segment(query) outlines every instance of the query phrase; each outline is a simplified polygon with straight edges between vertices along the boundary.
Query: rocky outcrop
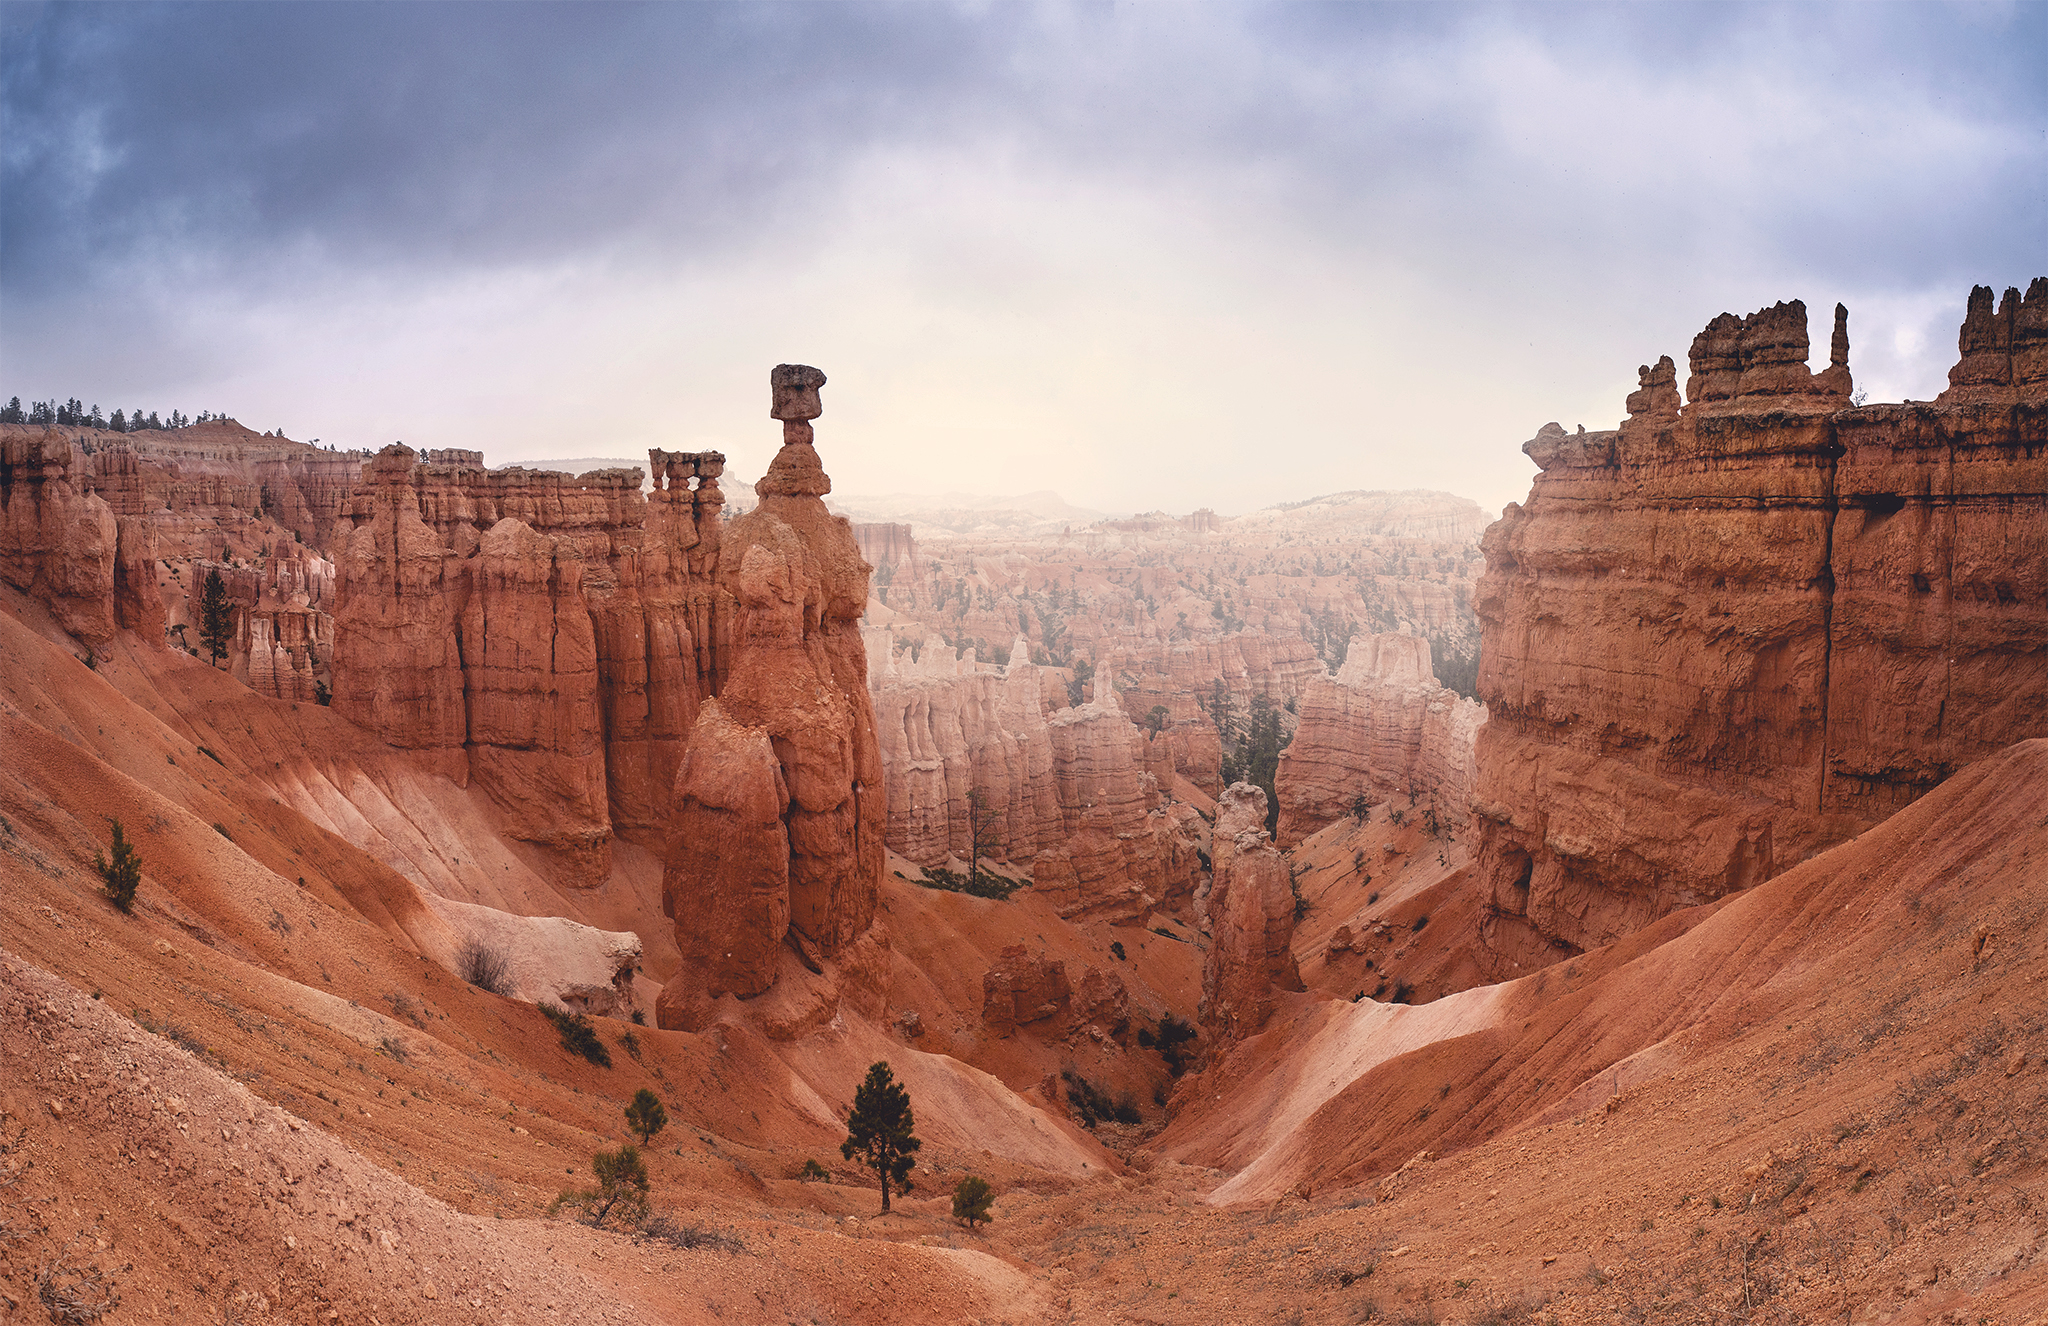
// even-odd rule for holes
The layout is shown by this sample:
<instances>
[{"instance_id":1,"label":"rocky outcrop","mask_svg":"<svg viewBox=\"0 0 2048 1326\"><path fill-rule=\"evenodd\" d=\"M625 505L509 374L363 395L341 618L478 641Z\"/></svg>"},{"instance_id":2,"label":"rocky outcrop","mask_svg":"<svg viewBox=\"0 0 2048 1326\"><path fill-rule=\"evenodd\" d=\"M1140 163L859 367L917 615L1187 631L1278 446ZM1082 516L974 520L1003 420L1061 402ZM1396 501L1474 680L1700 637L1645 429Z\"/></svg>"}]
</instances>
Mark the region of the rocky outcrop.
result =
<instances>
[{"instance_id":1,"label":"rocky outcrop","mask_svg":"<svg viewBox=\"0 0 2048 1326\"><path fill-rule=\"evenodd\" d=\"M642 940L630 931L605 931L561 917L522 916L421 891L420 900L444 923L445 933L430 935L425 946L436 961L459 975L463 974L462 948L472 942L504 963L504 995L536 1003L552 1003L571 1011L623 1018L637 1011L633 983L642 955Z\"/></svg>"},{"instance_id":2,"label":"rocky outcrop","mask_svg":"<svg viewBox=\"0 0 2048 1326\"><path fill-rule=\"evenodd\" d=\"M1033 888L1048 896L1063 917L1131 922L1177 898L1191 896L1202 874L1200 816L1187 804L1166 799L1153 776L1144 772L1145 740L1113 698L1106 698L1057 712L1047 722L1058 805L1057 845L1041 849L1032 864Z\"/></svg>"},{"instance_id":3,"label":"rocky outcrop","mask_svg":"<svg viewBox=\"0 0 2048 1326\"><path fill-rule=\"evenodd\" d=\"M491 527L467 565L467 593L459 621L466 738L472 776L501 804L521 810L514 835L587 858L578 874L601 879L609 873L609 823L602 730L599 718L597 660L591 617L580 587L583 563L557 539L538 533L518 519L504 518Z\"/></svg>"},{"instance_id":4,"label":"rocky outcrop","mask_svg":"<svg viewBox=\"0 0 2048 1326\"><path fill-rule=\"evenodd\" d=\"M397 747L430 754L434 768L466 785L468 728L458 624L466 604L469 577L461 554L423 519L414 484L416 453L394 444L363 466L363 482L349 503L354 529L337 553L336 649L333 664L333 708Z\"/></svg>"},{"instance_id":5,"label":"rocky outcrop","mask_svg":"<svg viewBox=\"0 0 2048 1326\"><path fill-rule=\"evenodd\" d=\"M1429 641L1414 636L1389 634L1354 637L1337 676L1311 682L1300 703L1300 722L1293 741L1281 754L1276 786L1280 804L1277 839L1288 846L1362 805L1374 805L1398 794L1411 794L1419 805L1449 824L1467 823L1476 770L1473 745L1486 718L1485 707L1441 686L1431 670Z\"/></svg>"},{"instance_id":6,"label":"rocky outcrop","mask_svg":"<svg viewBox=\"0 0 2048 1326\"><path fill-rule=\"evenodd\" d=\"M919 657L889 654L888 633L871 629L871 680L888 802L887 841L891 849L926 867L966 861L971 850L969 794L980 791L992 817L985 856L1029 867L1036 890L1049 895L1062 915L1130 922L1174 898L1190 895L1201 875L1201 826L1196 812L1163 796L1153 768L1159 753L1112 699L1047 713L1042 673L1021 638L1011 650L1009 665L997 669L929 642Z\"/></svg>"},{"instance_id":7,"label":"rocky outcrop","mask_svg":"<svg viewBox=\"0 0 2048 1326\"><path fill-rule=\"evenodd\" d=\"M1959 338L1959 360L1949 373L1950 386L1936 400L1941 405L2014 404L2039 401L2048 391L2048 278L2034 278L2023 300L2016 289L2009 288L1995 309L1991 287L1973 287Z\"/></svg>"},{"instance_id":8,"label":"rocky outcrop","mask_svg":"<svg viewBox=\"0 0 2048 1326\"><path fill-rule=\"evenodd\" d=\"M993 818L983 840L986 856L1027 865L1038 852L1057 846L1063 833L1052 744L1042 697L1041 669L1028 662L1028 648L1014 648L1005 669L984 665L939 646L927 645L918 658L892 655L887 632L870 631L870 679L887 800L886 842L890 849L922 866L942 866L951 857L964 863L972 850L969 794L979 791Z\"/></svg>"},{"instance_id":9,"label":"rocky outcrop","mask_svg":"<svg viewBox=\"0 0 2048 1326\"><path fill-rule=\"evenodd\" d=\"M1064 962L1034 955L1022 944L1008 946L1001 950L995 963L984 973L982 1021L989 1034L1000 1037L1011 1033L1022 1026L1050 1019L1061 1019L1071 1011L1072 994Z\"/></svg>"},{"instance_id":10,"label":"rocky outcrop","mask_svg":"<svg viewBox=\"0 0 2048 1326\"><path fill-rule=\"evenodd\" d=\"M45 604L60 627L90 644L105 643L117 630L116 567L126 567L132 583L139 551L124 562L120 556L120 527L110 506L72 475L77 454L70 438L58 430L8 426L0 435L0 578Z\"/></svg>"},{"instance_id":11,"label":"rocky outcrop","mask_svg":"<svg viewBox=\"0 0 2048 1326\"><path fill-rule=\"evenodd\" d=\"M1280 708L1296 705L1308 686L1328 671L1313 645L1301 638L1246 632L1207 641L1162 642L1105 649L1097 660L1097 681L1104 693L1112 693L1133 721L1147 726L1156 708L1166 710L1150 756L1212 798L1221 792L1222 741L1217 724L1219 698L1224 718L1243 719L1260 700Z\"/></svg>"},{"instance_id":12,"label":"rocky outcrop","mask_svg":"<svg viewBox=\"0 0 2048 1326\"><path fill-rule=\"evenodd\" d=\"M1830 367L1809 373L1803 305L1782 304L1745 318L1717 317L1694 342L1684 407L1670 360L1645 368L1619 430L1571 435L1551 424L1524 448L1541 468L1528 499L1487 531L1478 610L1485 632L1480 689L1491 715L1479 736L1480 879L1490 898L1485 944L1498 973L1610 941L1672 910L1755 884L1888 816L1973 759L2048 729L2048 388L2039 370L2048 280L1993 309L1989 290L1974 291L1950 388L1939 401L1851 408L1846 312L1838 308Z\"/></svg>"},{"instance_id":13,"label":"rocky outcrop","mask_svg":"<svg viewBox=\"0 0 2048 1326\"><path fill-rule=\"evenodd\" d=\"M760 504L725 529L718 578L732 600L728 669L717 700L699 713L676 784L670 854L664 876L664 907L676 921L684 968L664 989L659 1006L661 1025L691 1029L704 1025L716 996L761 994L776 980L777 950L786 938L808 965L835 958L865 936L875 916L884 854L883 778L859 621L868 597L868 572L846 519L829 514L821 499L831 488L811 441L824 375L811 367L782 365L772 374L773 417L784 421L784 445L756 489ZM719 841L737 833L746 836L746 853Z\"/></svg>"},{"instance_id":14,"label":"rocky outcrop","mask_svg":"<svg viewBox=\"0 0 2048 1326\"><path fill-rule=\"evenodd\" d=\"M1273 845L1266 832L1267 801L1264 791L1245 782L1227 788L1217 803L1214 843L1214 880L1207 903L1211 942L1204 966L1201 1020L1204 1031L1225 1044L1260 1032L1274 1009L1276 992L1304 990L1292 949L1296 910L1288 861Z\"/></svg>"},{"instance_id":15,"label":"rocky outcrop","mask_svg":"<svg viewBox=\"0 0 2048 1326\"><path fill-rule=\"evenodd\" d=\"M983 1024L990 1037L1002 1037L1028 1026L1050 1039L1085 1036L1100 1043L1125 1041L1130 1026L1128 989L1117 975L1087 964L1078 983L1071 983L1065 963L1039 955L1020 944L1004 947L983 978Z\"/></svg>"},{"instance_id":16,"label":"rocky outcrop","mask_svg":"<svg viewBox=\"0 0 2048 1326\"><path fill-rule=\"evenodd\" d=\"M343 512L353 528L337 555L333 689L335 706L394 745L428 754L437 769L462 782L473 773L514 813L516 832L565 852L569 877L590 884L603 878L613 822L652 833L662 830L681 755L701 703L719 684L725 591L716 579L722 530L721 455L649 452L655 487L643 494L638 470L602 470L579 476L520 469L484 471L477 453L451 450L420 455L397 445L372 458Z\"/></svg>"}]
</instances>

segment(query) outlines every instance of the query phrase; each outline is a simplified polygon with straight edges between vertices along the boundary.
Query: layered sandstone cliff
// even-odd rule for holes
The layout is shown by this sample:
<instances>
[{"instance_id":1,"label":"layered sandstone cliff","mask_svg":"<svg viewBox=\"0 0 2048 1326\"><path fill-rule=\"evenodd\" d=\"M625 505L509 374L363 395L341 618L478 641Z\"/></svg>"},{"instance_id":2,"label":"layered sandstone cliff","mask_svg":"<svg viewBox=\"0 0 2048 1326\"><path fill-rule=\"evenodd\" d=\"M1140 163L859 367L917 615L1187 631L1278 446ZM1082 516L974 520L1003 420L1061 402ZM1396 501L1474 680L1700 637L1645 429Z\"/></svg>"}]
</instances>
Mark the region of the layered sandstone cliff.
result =
<instances>
[{"instance_id":1,"label":"layered sandstone cliff","mask_svg":"<svg viewBox=\"0 0 2048 1326\"><path fill-rule=\"evenodd\" d=\"M717 698L702 705L676 778L662 904L674 921L684 968L664 989L658 1006L661 1025L693 1029L705 1025L716 997L761 995L776 981L780 948L786 940L809 966L838 957L866 937L875 915L884 855L885 792L859 621L867 601L869 572L846 519L830 515L821 499L831 487L811 440L824 375L814 368L785 365L775 369L773 417L784 421L784 445L756 489L760 504L725 529L718 583L732 598L728 668Z\"/></svg>"},{"instance_id":2,"label":"layered sandstone cliff","mask_svg":"<svg viewBox=\"0 0 2048 1326\"><path fill-rule=\"evenodd\" d=\"M1155 771L1165 747L1147 738L1112 699L1048 711L1042 674L1020 638L1001 669L929 643L917 657L889 654L888 633L870 628L872 688L888 802L887 839L890 849L926 867L966 861L973 847L969 795L980 792L988 812L983 855L1025 867L1063 915L1122 921L1138 920L1154 907L1191 894L1201 877L1202 829L1196 811L1163 795Z\"/></svg>"},{"instance_id":3,"label":"layered sandstone cliff","mask_svg":"<svg viewBox=\"0 0 2048 1326\"><path fill-rule=\"evenodd\" d=\"M121 529L109 504L74 476L74 459L79 456L70 439L58 430L8 425L0 435L0 577L46 605L61 628L92 645L109 640L120 624L116 614L115 593Z\"/></svg>"},{"instance_id":4,"label":"layered sandstone cliff","mask_svg":"<svg viewBox=\"0 0 2048 1326\"><path fill-rule=\"evenodd\" d=\"M980 792L994 820L984 834L985 855L1026 866L1039 851L1057 846L1062 832L1052 743L1043 700L1042 670L1028 661L1028 648L1014 648L1009 665L999 669L940 646L927 646L918 657L891 655L888 633L870 630L870 682L887 793L887 845L901 855L924 866L942 866L950 857L964 862L972 850L969 795Z\"/></svg>"},{"instance_id":5,"label":"layered sandstone cliff","mask_svg":"<svg viewBox=\"0 0 2048 1326\"><path fill-rule=\"evenodd\" d=\"M1276 784L1280 807L1276 838L1287 846L1357 809L1403 794L1447 824L1466 823L1476 775L1475 742L1486 717L1486 707L1440 685L1430 668L1429 642L1415 636L1389 634L1353 637L1344 664L1335 676L1311 682L1300 703L1300 721L1294 739L1281 755Z\"/></svg>"},{"instance_id":6,"label":"layered sandstone cliff","mask_svg":"<svg viewBox=\"0 0 2048 1326\"><path fill-rule=\"evenodd\" d=\"M1478 609L1485 632L1480 688L1491 715L1479 739L1480 877L1495 914L1484 938L1499 970L1607 942L1675 909L1756 884L1891 814L1968 762L2048 726L2048 278L1994 307L1989 289L1973 291L1950 389L1936 401L1851 408L1846 312L1837 306L1830 367L1809 372L1804 306L1784 303L1745 318L1717 317L1693 343L1684 407L1669 358L1644 369L1619 430L1571 435L1551 424L1524 448L1541 468L1528 500L1487 531Z\"/></svg>"},{"instance_id":7,"label":"layered sandstone cliff","mask_svg":"<svg viewBox=\"0 0 2048 1326\"><path fill-rule=\"evenodd\" d=\"M1203 970L1202 1027L1224 1045L1259 1032L1272 1014L1278 992L1304 989L1292 950L1296 905L1288 860L1273 845L1266 832L1267 801L1264 791L1244 782L1227 788L1217 803L1214 843L1214 879L1207 906L1211 942Z\"/></svg>"},{"instance_id":8,"label":"layered sandstone cliff","mask_svg":"<svg viewBox=\"0 0 2048 1326\"><path fill-rule=\"evenodd\" d=\"M343 512L352 529L336 556L332 701L339 711L460 782L473 776L514 814L518 834L568 853L567 882L591 884L605 877L613 822L656 831L700 702L718 686L725 592L715 580L721 531L720 456L650 452L656 487L643 494L638 470L602 470L579 476L520 469L484 470L477 452L416 453L395 444L369 460Z\"/></svg>"},{"instance_id":9,"label":"layered sandstone cliff","mask_svg":"<svg viewBox=\"0 0 2048 1326\"><path fill-rule=\"evenodd\" d=\"M1041 849L1032 862L1033 888L1049 896L1063 917L1114 921L1137 921L1153 909L1193 895L1203 873L1201 816L1189 805L1166 798L1153 775L1144 772L1146 740L1113 699L1107 698L1060 711L1047 721L1058 802L1057 842Z\"/></svg>"}]
</instances>

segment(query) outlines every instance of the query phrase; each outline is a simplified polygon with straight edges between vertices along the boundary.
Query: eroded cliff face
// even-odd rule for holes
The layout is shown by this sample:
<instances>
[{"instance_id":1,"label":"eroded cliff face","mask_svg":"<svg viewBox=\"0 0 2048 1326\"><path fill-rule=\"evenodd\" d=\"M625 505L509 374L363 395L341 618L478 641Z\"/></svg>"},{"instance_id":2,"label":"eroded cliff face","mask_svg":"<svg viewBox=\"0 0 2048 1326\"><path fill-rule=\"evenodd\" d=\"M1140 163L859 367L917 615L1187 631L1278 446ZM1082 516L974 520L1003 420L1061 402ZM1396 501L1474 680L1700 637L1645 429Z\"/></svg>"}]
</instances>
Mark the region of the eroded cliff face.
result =
<instances>
[{"instance_id":1,"label":"eroded cliff face","mask_svg":"<svg viewBox=\"0 0 2048 1326\"><path fill-rule=\"evenodd\" d=\"M716 704L705 704L690 735L687 758L676 776L664 897L684 959L683 970L664 988L658 1008L662 1026L695 1029L712 1017L712 1001L724 994L757 996L774 984L785 939L807 966L840 957L868 936L875 917L884 853L884 788L860 622L868 597L869 571L846 520L829 514L821 499L831 488L811 440L823 373L787 364L774 370L774 417L784 421L784 446L756 489L760 505L725 528L718 580L732 600L727 670Z\"/></svg>"},{"instance_id":2,"label":"eroded cliff face","mask_svg":"<svg viewBox=\"0 0 2048 1326\"><path fill-rule=\"evenodd\" d=\"M344 714L461 783L473 776L513 813L518 834L565 853L565 883L594 884L606 876L613 822L650 833L661 830L678 763L703 699L717 687L725 593L716 580L720 527L722 456L650 452L656 487L643 495L638 470L602 470L579 476L521 469L485 470L479 453L450 450L420 455L395 445L371 458L343 509L351 530L336 556L333 704Z\"/></svg>"},{"instance_id":3,"label":"eroded cliff face","mask_svg":"<svg viewBox=\"0 0 2048 1326\"><path fill-rule=\"evenodd\" d=\"M118 628L115 595L120 529L111 507L74 476L74 460L80 458L69 437L59 430L8 425L0 436L0 576L46 605L61 628L92 645L109 640Z\"/></svg>"},{"instance_id":4,"label":"eroded cliff face","mask_svg":"<svg viewBox=\"0 0 2048 1326\"><path fill-rule=\"evenodd\" d=\"M886 842L891 850L923 866L944 866L950 856L964 863L972 850L969 795L979 790L994 816L992 834L985 837L986 856L1027 866L1039 851L1057 846L1061 830L1057 781L1040 668L1028 662L1028 648L1013 647L1007 667L998 668L931 644L916 658L891 653L888 633L867 630L871 688L887 796Z\"/></svg>"},{"instance_id":5,"label":"eroded cliff face","mask_svg":"<svg viewBox=\"0 0 2048 1326\"><path fill-rule=\"evenodd\" d=\"M1035 889L1048 895L1063 917L1134 922L1152 910L1192 896L1203 874L1201 817L1191 805L1166 798L1153 775L1145 772L1146 740L1112 697L1056 712L1048 721L1058 803L1057 843L1041 849L1031 865Z\"/></svg>"},{"instance_id":6,"label":"eroded cliff face","mask_svg":"<svg viewBox=\"0 0 2048 1326\"><path fill-rule=\"evenodd\" d=\"M1496 914L1482 937L1499 973L1613 940L1673 910L1754 885L1891 814L1968 762L2048 727L2048 278L1994 307L1989 289L1973 291L1951 387L1936 401L1851 408L1846 311L1837 306L1830 367L1810 373L1803 305L1783 303L1742 320L1722 314L1694 341L1684 407L1669 358L1644 369L1619 430L1571 435L1551 424L1523 448L1541 467L1528 500L1488 530L1477 607L1485 631L1480 688L1491 715L1478 737L1479 877Z\"/></svg>"},{"instance_id":7,"label":"eroded cliff face","mask_svg":"<svg viewBox=\"0 0 2048 1326\"><path fill-rule=\"evenodd\" d=\"M1296 910L1288 860L1273 845L1266 832L1267 800L1264 791L1250 784L1240 782L1226 789L1217 803L1213 885L1207 902L1211 943L1203 971L1202 1026L1221 1045L1258 1033L1272 1014L1278 992L1304 989L1292 949Z\"/></svg>"},{"instance_id":8,"label":"eroded cliff face","mask_svg":"<svg viewBox=\"0 0 2048 1326\"><path fill-rule=\"evenodd\" d=\"M1293 742L1281 753L1276 787L1281 806L1276 840L1288 846L1360 807L1374 805L1397 795L1412 794L1422 813L1449 824L1467 823L1476 773L1475 741L1486 718L1486 708L1442 686L1431 671L1429 641L1400 633L1354 637L1338 675L1311 681L1300 703L1300 721Z\"/></svg>"}]
</instances>

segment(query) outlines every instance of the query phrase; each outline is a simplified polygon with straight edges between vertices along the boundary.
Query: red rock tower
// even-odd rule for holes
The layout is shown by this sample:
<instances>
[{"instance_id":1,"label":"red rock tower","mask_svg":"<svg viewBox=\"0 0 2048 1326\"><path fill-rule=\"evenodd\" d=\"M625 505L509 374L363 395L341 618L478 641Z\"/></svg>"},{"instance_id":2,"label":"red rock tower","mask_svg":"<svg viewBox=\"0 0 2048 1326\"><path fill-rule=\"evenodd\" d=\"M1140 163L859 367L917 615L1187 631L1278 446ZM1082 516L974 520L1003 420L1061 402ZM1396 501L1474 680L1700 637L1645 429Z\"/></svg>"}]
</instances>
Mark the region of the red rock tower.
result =
<instances>
[{"instance_id":1,"label":"red rock tower","mask_svg":"<svg viewBox=\"0 0 2048 1326\"><path fill-rule=\"evenodd\" d=\"M821 498L832 489L811 440L825 374L806 365L779 365L771 373L772 417L783 421L784 445L756 488L760 504L724 530L718 580L733 600L725 681L717 697L703 704L675 780L671 845L664 881L664 907L676 921L683 971L662 991L659 1024L693 1030L710 1020L714 998L761 995L775 983L785 944L808 966L836 958L867 932L874 918L882 868L885 811L880 758L859 624L867 601L870 568L860 553L849 522L828 512Z\"/></svg>"}]
</instances>

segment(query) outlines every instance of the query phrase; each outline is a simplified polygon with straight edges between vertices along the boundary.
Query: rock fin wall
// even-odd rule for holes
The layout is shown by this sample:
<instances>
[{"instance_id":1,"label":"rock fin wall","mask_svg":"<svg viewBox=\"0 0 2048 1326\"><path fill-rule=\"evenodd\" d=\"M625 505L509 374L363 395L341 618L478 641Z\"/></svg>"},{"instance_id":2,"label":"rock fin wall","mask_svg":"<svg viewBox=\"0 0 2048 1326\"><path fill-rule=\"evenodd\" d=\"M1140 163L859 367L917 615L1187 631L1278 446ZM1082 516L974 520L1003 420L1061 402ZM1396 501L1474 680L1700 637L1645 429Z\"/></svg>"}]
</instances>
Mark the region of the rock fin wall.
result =
<instances>
[{"instance_id":1,"label":"rock fin wall","mask_svg":"<svg viewBox=\"0 0 2048 1326\"><path fill-rule=\"evenodd\" d=\"M1432 672L1429 641L1402 633L1355 636L1338 674L1309 683L1300 705L1300 723L1292 742L1281 754L1276 787L1281 804L1276 841L1289 846L1352 811L1361 797L1368 806L1408 792L1450 824L1466 823L1476 775L1474 744L1487 715L1485 707L1442 686Z\"/></svg>"},{"instance_id":2,"label":"rock fin wall","mask_svg":"<svg viewBox=\"0 0 2048 1326\"><path fill-rule=\"evenodd\" d=\"M2048 280L1993 307L1989 289L1973 291L1949 390L1937 401L1849 408L1847 311L1837 307L1829 368L1808 371L1805 307L1793 301L1744 318L1721 314L1694 340L1684 406L1670 359L1643 368L1619 430L1571 434L1550 424L1523 448L1541 468L1528 498L1487 531L1477 608L1484 632L1480 686L1491 716L1478 738L1479 875L1492 904L1483 943L1499 974L1617 938L1673 910L1756 884L1891 814L1968 762L2048 726Z\"/></svg>"}]
</instances>

